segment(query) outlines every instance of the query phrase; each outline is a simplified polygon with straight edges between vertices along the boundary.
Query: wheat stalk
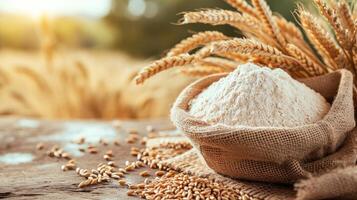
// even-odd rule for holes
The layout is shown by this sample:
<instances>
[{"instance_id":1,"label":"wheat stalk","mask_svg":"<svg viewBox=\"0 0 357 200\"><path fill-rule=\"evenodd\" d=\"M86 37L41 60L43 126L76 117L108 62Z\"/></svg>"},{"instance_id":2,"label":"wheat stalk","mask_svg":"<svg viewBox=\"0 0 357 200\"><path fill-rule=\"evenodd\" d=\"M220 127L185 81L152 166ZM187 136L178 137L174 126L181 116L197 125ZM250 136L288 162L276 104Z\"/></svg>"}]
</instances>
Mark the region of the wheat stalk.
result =
<instances>
[{"instance_id":1,"label":"wheat stalk","mask_svg":"<svg viewBox=\"0 0 357 200\"><path fill-rule=\"evenodd\" d=\"M198 57L194 55L182 54L184 55L180 55L171 57L167 57L160 60L156 61L152 64L142 69L134 79L135 79L136 84L142 84L144 81L158 73L170 68L175 67L187 65L193 63L196 59L197 61Z\"/></svg>"},{"instance_id":2,"label":"wheat stalk","mask_svg":"<svg viewBox=\"0 0 357 200\"><path fill-rule=\"evenodd\" d=\"M211 40L203 44L195 45L185 51L179 51L177 54L190 51L194 48L202 47L193 55L195 59L191 60L190 64L197 65L204 67L222 67L222 65L216 62L207 62L207 60L218 57L223 60L234 61L238 63L248 61L272 67L281 67L287 71L295 77L307 77L321 75L340 68L346 68L352 71L356 76L357 70L357 12L356 5L353 11L345 0L338 2L330 0L328 5L322 0L314 0L315 3L321 14L328 21L328 27L324 27L320 24L318 19L308 12L299 7L298 14L302 28L318 54L318 56L315 52L305 40L303 35L299 28L279 15L273 15L265 0L251 0L253 7L246 0L224 0L238 11L214 9L209 9L193 12L189 12L184 14L180 24L197 23L201 23L215 25L229 25L239 29L247 39L232 38L221 40ZM191 71L191 68L184 68L183 71ZM327 30L332 27L332 34Z\"/></svg>"}]
</instances>

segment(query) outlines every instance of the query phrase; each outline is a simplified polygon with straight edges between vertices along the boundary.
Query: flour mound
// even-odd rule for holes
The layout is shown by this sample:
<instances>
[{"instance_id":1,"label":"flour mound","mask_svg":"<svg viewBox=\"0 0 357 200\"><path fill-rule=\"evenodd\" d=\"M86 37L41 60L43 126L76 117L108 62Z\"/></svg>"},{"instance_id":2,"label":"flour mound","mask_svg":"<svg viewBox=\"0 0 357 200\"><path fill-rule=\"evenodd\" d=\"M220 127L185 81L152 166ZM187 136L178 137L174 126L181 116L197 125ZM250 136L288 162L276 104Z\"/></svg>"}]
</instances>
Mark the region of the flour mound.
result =
<instances>
[{"instance_id":1,"label":"flour mound","mask_svg":"<svg viewBox=\"0 0 357 200\"><path fill-rule=\"evenodd\" d=\"M260 67L251 63L241 65L234 71L227 76L212 84L195 98L190 103L190 114L211 124L221 123L232 126L271 127L291 127L313 123L321 119L326 115L330 108L330 104L319 94L303 84L293 79L284 71L280 69L270 69L266 67Z\"/></svg>"}]
</instances>

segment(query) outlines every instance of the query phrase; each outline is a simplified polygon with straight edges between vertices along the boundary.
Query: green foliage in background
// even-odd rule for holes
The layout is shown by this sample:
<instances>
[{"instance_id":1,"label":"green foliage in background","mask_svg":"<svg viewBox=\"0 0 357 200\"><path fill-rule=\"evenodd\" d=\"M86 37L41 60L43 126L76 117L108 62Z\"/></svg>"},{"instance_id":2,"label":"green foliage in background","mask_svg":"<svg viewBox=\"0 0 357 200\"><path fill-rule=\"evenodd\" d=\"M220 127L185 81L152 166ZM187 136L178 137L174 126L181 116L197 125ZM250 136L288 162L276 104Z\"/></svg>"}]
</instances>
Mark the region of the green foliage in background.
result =
<instances>
[{"instance_id":1,"label":"green foliage in background","mask_svg":"<svg viewBox=\"0 0 357 200\"><path fill-rule=\"evenodd\" d=\"M147 5L154 4L158 6L158 13L153 17L147 17L144 15L136 17L132 16L128 10L128 2L131 0L114 0L112 10L106 20L111 23L120 33L117 38L115 46L128 52L133 55L145 57L150 56L157 56L174 45L177 42L195 32L198 32L202 30L219 30L229 35L233 35L240 34L232 28L225 26L215 27L197 24L180 26L172 24L179 20L180 16L178 13L195 10L202 8L213 8L232 9L222 0L145 0ZM295 21L293 17L292 13L296 7L296 3L302 1L286 0L268 0L269 5L271 5L272 10L279 13L291 21Z\"/></svg>"}]
</instances>

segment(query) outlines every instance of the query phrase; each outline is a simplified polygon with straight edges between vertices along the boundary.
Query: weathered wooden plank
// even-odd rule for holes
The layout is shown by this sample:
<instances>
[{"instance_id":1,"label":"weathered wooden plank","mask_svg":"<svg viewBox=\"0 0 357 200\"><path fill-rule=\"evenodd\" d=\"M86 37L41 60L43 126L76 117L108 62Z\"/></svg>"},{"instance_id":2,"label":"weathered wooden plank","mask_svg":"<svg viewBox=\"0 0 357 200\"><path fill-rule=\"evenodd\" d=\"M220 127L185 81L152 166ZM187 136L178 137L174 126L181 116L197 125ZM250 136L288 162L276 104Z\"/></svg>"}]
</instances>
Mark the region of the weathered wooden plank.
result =
<instances>
[{"instance_id":1,"label":"weathered wooden plank","mask_svg":"<svg viewBox=\"0 0 357 200\"><path fill-rule=\"evenodd\" d=\"M159 120L143 122L131 121L123 122L121 128L114 128L110 122L87 121L78 121L74 122L62 121L42 121L18 119L2 119L0 123L0 198L19 199L120 199L129 198L126 194L127 190L121 187L114 181L81 189L76 186L85 178L80 177L73 171L62 172L60 167L68 161L61 159L51 158L46 155L46 150L39 151L34 148L38 142L43 142L46 149L50 148L56 144L64 148L64 150L74 155L80 168L95 168L99 162L105 162L103 155L108 149L113 150L115 155L114 161L123 167L126 160L133 161L136 159L128 154L131 146L124 141L128 134L128 130L132 128L138 129L140 134L145 134L145 126L152 125L159 130L165 130L173 128L168 120ZM99 145L98 148L100 153L93 155L87 153L83 154L78 151L79 145L72 142L81 136L87 137L87 142L94 144L98 144L99 139L104 139L110 142L109 146ZM141 170L137 170L125 178L128 182L135 183L142 182L143 178L138 175ZM115 139L121 140L121 146L116 146L111 142Z\"/></svg>"}]
</instances>

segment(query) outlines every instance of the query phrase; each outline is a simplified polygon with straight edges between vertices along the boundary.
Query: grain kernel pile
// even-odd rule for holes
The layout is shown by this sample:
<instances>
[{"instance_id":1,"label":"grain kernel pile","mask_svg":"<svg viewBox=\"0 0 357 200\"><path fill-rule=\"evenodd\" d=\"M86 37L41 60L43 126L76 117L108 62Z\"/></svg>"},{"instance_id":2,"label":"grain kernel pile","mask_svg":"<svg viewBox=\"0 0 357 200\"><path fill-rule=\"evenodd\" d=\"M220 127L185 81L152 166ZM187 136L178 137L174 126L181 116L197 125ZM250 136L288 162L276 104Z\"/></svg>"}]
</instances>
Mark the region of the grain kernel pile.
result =
<instances>
[{"instance_id":1,"label":"grain kernel pile","mask_svg":"<svg viewBox=\"0 0 357 200\"><path fill-rule=\"evenodd\" d=\"M100 158L109 162L105 163L99 163L95 168L89 169L79 167L79 163L72 159L61 167L62 171L75 171L78 176L85 179L78 183L78 188L92 187L101 184L108 184L115 183L121 189L126 190L127 195L147 199L180 199L184 200L188 199L201 200L209 199L214 200L226 200L230 199L247 200L256 200L256 199L242 192L240 189L209 178L200 177L182 172L181 168L176 166L174 169L161 161L180 155L192 149L192 145L186 141L164 142L152 147L147 147L131 146L130 150L130 154L138 159L132 162L126 161L123 166L119 166L111 159L115 159L115 151L110 149L105 151L104 157ZM49 156L54 157L58 154L59 158L63 158L61 154L65 153L58 145L51 148ZM133 175L140 175L144 180L135 184L129 177ZM154 138L159 137L158 133L150 129L147 138ZM141 138L137 132L130 132L128 139L132 139L132 135L136 135L137 139ZM97 147L91 144L87 144L90 149L94 149L98 152ZM82 138L80 144L84 144L85 140ZM130 145L135 145L130 142L126 142ZM103 144L104 149L109 147ZM91 154L89 150L84 152ZM36 146L45 146L42 144ZM43 149L37 148L39 151ZM110 156L110 160L106 159Z\"/></svg>"},{"instance_id":2,"label":"grain kernel pile","mask_svg":"<svg viewBox=\"0 0 357 200\"><path fill-rule=\"evenodd\" d=\"M299 82L290 77L291 76L281 69L270 69L266 67L260 67L252 63L248 63L240 66L234 71L227 76L212 84L195 98L190 103L190 114L211 124L221 123L226 125L235 126L266 127L291 127L313 123L321 119L326 115L330 108L329 104L321 95Z\"/></svg>"}]
</instances>

